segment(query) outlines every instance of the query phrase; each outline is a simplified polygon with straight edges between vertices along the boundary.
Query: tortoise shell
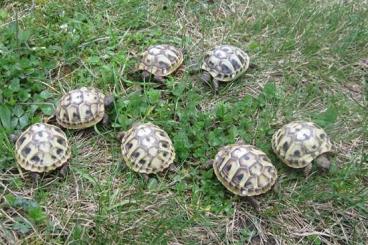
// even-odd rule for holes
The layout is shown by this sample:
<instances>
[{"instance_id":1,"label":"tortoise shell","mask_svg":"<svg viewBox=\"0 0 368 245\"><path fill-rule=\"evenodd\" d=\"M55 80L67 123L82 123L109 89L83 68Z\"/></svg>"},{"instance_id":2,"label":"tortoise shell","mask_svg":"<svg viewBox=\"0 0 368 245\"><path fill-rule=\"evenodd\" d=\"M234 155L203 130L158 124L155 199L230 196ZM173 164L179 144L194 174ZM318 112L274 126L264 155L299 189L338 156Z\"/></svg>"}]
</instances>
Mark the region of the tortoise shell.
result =
<instances>
[{"instance_id":1,"label":"tortoise shell","mask_svg":"<svg viewBox=\"0 0 368 245\"><path fill-rule=\"evenodd\" d=\"M239 144L231 144L220 149L213 162L213 166L215 174L221 183L231 192L240 196L255 196L266 192L272 188L276 181L277 177L277 171L265 153L251 145Z\"/></svg>"},{"instance_id":2,"label":"tortoise shell","mask_svg":"<svg viewBox=\"0 0 368 245\"><path fill-rule=\"evenodd\" d=\"M60 128L53 125L42 123L36 123L25 130L19 137L15 145L15 156L18 163L21 167L27 170L40 173L54 170L64 165L69 159L71 155L71 149L67 138L64 132Z\"/></svg>"},{"instance_id":3,"label":"tortoise shell","mask_svg":"<svg viewBox=\"0 0 368 245\"><path fill-rule=\"evenodd\" d=\"M82 88L72 90L67 93L61 98L56 110L55 114L58 124L65 128L74 129L78 129L87 128L96 124L102 120L104 116L105 112L105 106L104 102L105 98L105 95L95 88L89 87L80 87Z\"/></svg>"},{"instance_id":4,"label":"tortoise shell","mask_svg":"<svg viewBox=\"0 0 368 245\"><path fill-rule=\"evenodd\" d=\"M156 76L164 77L167 76L175 71L179 68L183 61L183 55L181 51L175 47L170 45L163 44L161 45L157 45L149 47L141 56L142 56L140 63L138 65L137 70L144 70Z\"/></svg>"},{"instance_id":5,"label":"tortoise shell","mask_svg":"<svg viewBox=\"0 0 368 245\"><path fill-rule=\"evenodd\" d=\"M220 45L209 51L205 56L201 68L209 73L213 78L217 80L226 82L234 80L244 73L248 69L250 60L249 56L243 51L239 48L234 46L228 45Z\"/></svg>"},{"instance_id":6,"label":"tortoise shell","mask_svg":"<svg viewBox=\"0 0 368 245\"><path fill-rule=\"evenodd\" d=\"M332 145L328 136L324 130L312 122L295 121L285 125L275 132L272 138L272 148L275 153L284 163L293 168L303 168L310 164L315 158L324 153L332 151Z\"/></svg>"},{"instance_id":7,"label":"tortoise shell","mask_svg":"<svg viewBox=\"0 0 368 245\"><path fill-rule=\"evenodd\" d=\"M161 172L172 164L175 158L175 151L171 140L166 132L157 126L151 123L144 123L135 125L125 133L121 139L121 149L124 160L128 167L137 172L149 174Z\"/></svg>"}]
</instances>

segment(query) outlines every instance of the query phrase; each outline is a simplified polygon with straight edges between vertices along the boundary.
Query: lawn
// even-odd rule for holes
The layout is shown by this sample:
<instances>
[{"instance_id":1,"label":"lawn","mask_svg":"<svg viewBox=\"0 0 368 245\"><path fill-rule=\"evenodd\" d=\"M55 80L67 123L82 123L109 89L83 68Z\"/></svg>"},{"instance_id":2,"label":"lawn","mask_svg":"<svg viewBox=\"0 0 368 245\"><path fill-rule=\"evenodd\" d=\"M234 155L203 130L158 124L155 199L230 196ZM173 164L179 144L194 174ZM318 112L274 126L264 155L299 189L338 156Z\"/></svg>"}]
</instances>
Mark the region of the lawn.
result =
<instances>
[{"instance_id":1,"label":"lawn","mask_svg":"<svg viewBox=\"0 0 368 245\"><path fill-rule=\"evenodd\" d=\"M0 0L0 217L0 243L7 244L293 244L368 244L368 3L364 1L338 1L284 0L246 1L240 0L198 1L80 0L34 0ZM10 134L18 132L52 114L58 100L65 92L82 86L94 86L115 97L114 104L109 113L112 122L106 127L100 124L85 130L64 130L72 143L72 156L69 173L65 179L54 173L44 176L38 184L31 183L30 174L19 167L14 160L14 146L9 139ZM204 170L201 166L214 157L221 146L233 143L239 139L256 146L268 155L278 170L278 189L258 197L261 208L258 213L243 199L230 194L216 178L212 169ZM330 172L322 174L315 165L310 176L305 178L302 171L290 168L277 159L271 148L271 135L284 124L297 119L310 120L323 127L333 142L334 152ZM175 170L146 178L128 169L122 159L116 135L138 121L155 123L169 133L176 150ZM225 43L237 46L249 53L253 66L235 82L221 83L217 95L192 71L199 67L205 52L216 45ZM152 44L170 43L185 51L185 73L170 76L162 83L142 80L133 70L139 54Z\"/></svg>"}]
</instances>

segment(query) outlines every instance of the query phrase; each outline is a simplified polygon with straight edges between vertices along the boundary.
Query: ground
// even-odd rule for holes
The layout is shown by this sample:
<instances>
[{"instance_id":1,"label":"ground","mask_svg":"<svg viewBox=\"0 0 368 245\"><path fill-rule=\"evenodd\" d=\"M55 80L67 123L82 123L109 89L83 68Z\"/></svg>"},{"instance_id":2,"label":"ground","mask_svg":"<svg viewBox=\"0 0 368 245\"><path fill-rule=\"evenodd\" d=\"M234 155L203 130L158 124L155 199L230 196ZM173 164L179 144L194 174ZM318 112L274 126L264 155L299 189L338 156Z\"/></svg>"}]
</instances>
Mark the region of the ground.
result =
<instances>
[{"instance_id":1,"label":"ground","mask_svg":"<svg viewBox=\"0 0 368 245\"><path fill-rule=\"evenodd\" d=\"M0 244L169 244L366 244L368 237L368 150L367 76L368 68L368 3L364 1L306 1L302 0L264 1L221 0L217 1L181 1L97 0L93 1L51 0L20 1L0 0L0 23L0 143L1 147L0 170ZM109 111L111 126L98 125L86 130L65 130L72 145L70 172L65 180L55 173L44 176L38 185L31 182L30 174L19 167L14 160L14 147L8 136L51 115L58 98L67 91L84 85L97 87L115 97L114 105ZM278 170L278 189L258 197L262 209L258 213L243 199L230 194L216 178L212 170L204 170L200 167L214 157L220 147L238 139L255 145L268 155ZM314 166L311 177L304 178L303 172L289 168L279 160L271 150L271 135L282 125L296 119L311 120L324 128L332 140L334 147L330 172L323 174ZM120 156L119 142L115 138L118 132L126 130L136 121L153 122L166 130L171 137L177 152L176 171L153 176L148 180L128 169ZM215 95L208 86L200 81L198 74L190 72L199 66L205 51L221 43L236 45L248 53L254 66L234 82L220 84L219 93ZM139 54L151 44L168 43L184 49L185 55L185 72L168 77L164 83L144 82L133 70Z\"/></svg>"}]
</instances>

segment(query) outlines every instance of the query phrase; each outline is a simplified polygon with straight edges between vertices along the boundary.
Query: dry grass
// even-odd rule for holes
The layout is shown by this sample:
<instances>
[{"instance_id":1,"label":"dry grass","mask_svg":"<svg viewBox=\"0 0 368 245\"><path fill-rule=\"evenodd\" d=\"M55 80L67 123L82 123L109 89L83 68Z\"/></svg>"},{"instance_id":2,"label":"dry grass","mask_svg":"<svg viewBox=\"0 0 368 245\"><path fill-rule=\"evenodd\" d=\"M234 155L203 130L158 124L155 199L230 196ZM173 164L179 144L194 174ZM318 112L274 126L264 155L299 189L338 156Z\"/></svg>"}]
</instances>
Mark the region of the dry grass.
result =
<instances>
[{"instance_id":1,"label":"dry grass","mask_svg":"<svg viewBox=\"0 0 368 245\"><path fill-rule=\"evenodd\" d=\"M279 182L281 191L260 196L262 210L258 214L244 202L221 189L208 191L201 172L187 162L180 162L177 173L165 173L145 182L143 177L124 168L120 155L119 144L114 139L117 130L98 127L78 132L68 131L73 150L70 173L64 180L56 175L46 175L39 185L30 184L28 173L22 173L16 165L0 174L0 244L75 244L107 242L111 244L329 244L363 244L368 240L367 195L367 135L367 46L357 44L361 52L347 40L348 32L355 33L359 31L347 13L363 17L364 3L353 1L318 1L314 3L297 1L304 9L303 16L307 21L294 17L298 13L292 3L241 1L221 1L209 4L205 1L168 2L164 1L127 1L125 10L115 1L106 1L106 8L98 9L98 3L87 1L73 4L80 15L87 14L80 9L91 9L91 15L102 19L96 28L103 33L93 33L90 38L78 44L81 53L69 58L72 62L57 57L57 65L49 71L45 88L57 96L76 86L94 83L121 98L136 90L136 84L130 80L127 70L131 67L130 60L150 43L166 41L183 47L186 52L186 66L188 70L200 64L203 53L209 48L221 43L227 42L248 49L255 67L235 83L222 84L219 95L213 95L206 85L201 84L197 76L185 74L183 80L202 92L199 110L213 116L218 104L239 102L248 95L259 101L267 84L274 84L277 100L269 101L250 118L256 122L252 141L265 145L270 135L257 135L256 131L267 132L292 119L317 119L332 107L337 119L325 127L334 142L335 153L334 160L335 167L330 176L319 176L318 171L305 181L298 172L287 168L273 157L280 171ZM9 20L0 25L0 30L15 21L14 8L20 8L17 19L25 27L31 23L32 11L44 11L48 4L27 5L7 2L4 9L10 13ZM39 223L33 221L25 210L9 203L8 195L27 200L36 200L47 217L47 221ZM113 82L104 84L102 67L114 62L107 58L96 65L89 63L89 56L111 55L122 50L125 60L114 63ZM144 27L126 27L120 11L132 18L142 12L146 14L142 21ZM319 49L315 52L307 50L309 37L321 41ZM346 46L352 50L339 53L331 40L335 40L336 45ZM368 35L365 31L355 43L368 41ZM20 223L25 224L29 230L23 233L15 226ZM178 191L177 183L189 186L185 191ZM341 15L339 25L333 27L336 15ZM60 1L68 13L68 1ZM208 197L213 197L213 204L205 203ZM325 36L317 37L314 32L324 32ZM231 209L218 208L229 204ZM294 48L284 47L289 42ZM70 19L60 20L59 25Z\"/></svg>"}]
</instances>

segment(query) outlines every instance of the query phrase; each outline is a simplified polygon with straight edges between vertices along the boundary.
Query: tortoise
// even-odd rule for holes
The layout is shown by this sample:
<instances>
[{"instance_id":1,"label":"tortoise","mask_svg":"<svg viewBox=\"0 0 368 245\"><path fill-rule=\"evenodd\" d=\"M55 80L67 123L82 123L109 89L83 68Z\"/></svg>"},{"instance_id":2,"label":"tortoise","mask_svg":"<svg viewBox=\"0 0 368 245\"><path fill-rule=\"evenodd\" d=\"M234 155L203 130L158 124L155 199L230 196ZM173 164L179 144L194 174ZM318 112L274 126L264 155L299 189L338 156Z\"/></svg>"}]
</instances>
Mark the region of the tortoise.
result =
<instances>
[{"instance_id":1,"label":"tortoise","mask_svg":"<svg viewBox=\"0 0 368 245\"><path fill-rule=\"evenodd\" d=\"M118 137L121 143L121 150L124 161L129 168L136 172L146 174L155 174L162 171L168 167L172 170L175 157L175 151L171 139L165 131L159 127L151 123L135 123L128 131L120 133Z\"/></svg>"},{"instance_id":2,"label":"tortoise","mask_svg":"<svg viewBox=\"0 0 368 245\"><path fill-rule=\"evenodd\" d=\"M37 181L41 173L45 173L54 170L59 169L61 174L65 177L68 167L67 161L71 158L71 148L66 135L59 127L44 123L36 123L27 128L17 139L15 145L15 157L18 164L24 169L30 171L31 171L32 180Z\"/></svg>"},{"instance_id":3,"label":"tortoise","mask_svg":"<svg viewBox=\"0 0 368 245\"><path fill-rule=\"evenodd\" d=\"M244 73L248 69L250 61L249 55L239 48L231 45L219 45L214 48L206 53L204 57L203 62L201 68L203 72L201 76L201 79L208 84L212 80L212 84L215 91L217 91L219 87L219 81L226 82L232 81L236 79Z\"/></svg>"},{"instance_id":4,"label":"tortoise","mask_svg":"<svg viewBox=\"0 0 368 245\"><path fill-rule=\"evenodd\" d=\"M153 75L155 79L161 82L163 81L165 77L171 74L175 71L182 65L183 61L183 54L181 50L173 46L166 44L162 44L156 45L150 47L145 51L141 55L141 59L139 64L137 66L135 70L142 71L143 80L147 78L151 75Z\"/></svg>"},{"instance_id":5,"label":"tortoise","mask_svg":"<svg viewBox=\"0 0 368 245\"><path fill-rule=\"evenodd\" d=\"M329 137L324 130L312 122L302 121L295 121L287 124L282 127L275 132L272 138L272 148L276 155L288 166L294 168L304 168L305 175L308 176L312 168L312 160L316 162L318 166L325 170L329 169L330 163L328 153L332 151L332 144Z\"/></svg>"},{"instance_id":6,"label":"tortoise","mask_svg":"<svg viewBox=\"0 0 368 245\"><path fill-rule=\"evenodd\" d=\"M277 179L277 170L265 153L258 149L254 146L245 144L241 139L234 144L232 144L222 147L217 154L214 159L209 162L213 167L215 174L218 179L229 191L238 196L247 197L247 200L259 211L259 205L254 197L267 192L272 189Z\"/></svg>"},{"instance_id":7,"label":"tortoise","mask_svg":"<svg viewBox=\"0 0 368 245\"><path fill-rule=\"evenodd\" d=\"M106 96L99 90L95 88L91 87L82 87L77 89L69 91L69 92L62 96L56 108L54 115L58 124L65 128L72 129L81 129L90 127L98 123L102 120L105 125L108 121L108 117L105 111L105 108L111 105L113 101L112 96Z\"/></svg>"}]
</instances>

